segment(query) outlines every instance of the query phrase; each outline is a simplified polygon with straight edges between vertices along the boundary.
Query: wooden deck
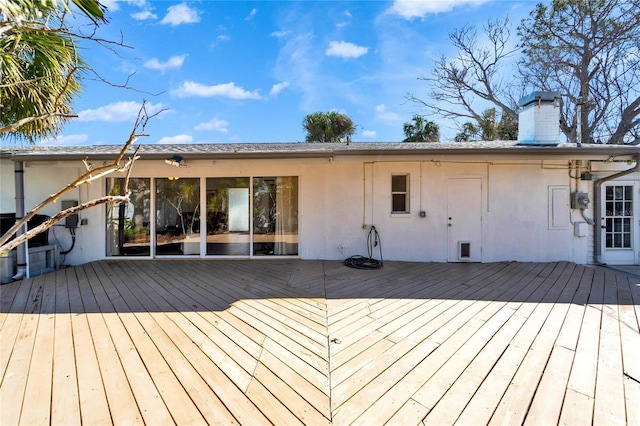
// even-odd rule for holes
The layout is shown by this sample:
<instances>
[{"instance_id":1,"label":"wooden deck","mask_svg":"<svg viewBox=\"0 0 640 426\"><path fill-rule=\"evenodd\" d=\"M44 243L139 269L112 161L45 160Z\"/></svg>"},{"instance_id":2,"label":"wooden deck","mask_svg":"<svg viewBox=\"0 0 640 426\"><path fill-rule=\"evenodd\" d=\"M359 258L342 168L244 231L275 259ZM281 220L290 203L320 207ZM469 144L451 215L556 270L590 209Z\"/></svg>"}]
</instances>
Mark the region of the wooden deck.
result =
<instances>
[{"instance_id":1,"label":"wooden deck","mask_svg":"<svg viewBox=\"0 0 640 426\"><path fill-rule=\"evenodd\" d=\"M240 424L313 425L322 424L408 425L419 424L640 424L640 280L624 273L566 263L447 264L387 262L382 270L353 270L337 262L268 259L263 261L152 260L148 261L105 260L1 286L0 425L73 424Z\"/></svg>"}]
</instances>

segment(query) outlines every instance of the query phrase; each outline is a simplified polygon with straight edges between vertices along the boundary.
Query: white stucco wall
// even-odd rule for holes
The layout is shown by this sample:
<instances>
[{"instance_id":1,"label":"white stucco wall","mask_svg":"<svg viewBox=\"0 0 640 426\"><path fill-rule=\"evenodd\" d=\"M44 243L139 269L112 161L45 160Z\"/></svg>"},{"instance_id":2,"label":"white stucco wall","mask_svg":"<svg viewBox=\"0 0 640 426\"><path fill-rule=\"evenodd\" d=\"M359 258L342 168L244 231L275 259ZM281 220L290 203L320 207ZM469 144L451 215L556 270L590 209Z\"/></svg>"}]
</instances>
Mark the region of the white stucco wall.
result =
<instances>
[{"instance_id":1,"label":"white stucco wall","mask_svg":"<svg viewBox=\"0 0 640 426\"><path fill-rule=\"evenodd\" d=\"M15 212L15 191L14 168L14 163L9 159L4 159L0 159L0 213L10 213Z\"/></svg>"},{"instance_id":2,"label":"white stucco wall","mask_svg":"<svg viewBox=\"0 0 640 426\"><path fill-rule=\"evenodd\" d=\"M80 162L25 162L25 208L27 212L47 198L61 189L81 175L84 171ZM97 207L80 212L79 219L86 219L87 225L79 226L76 230L76 243L71 252L61 257L61 263L71 265L84 263L101 258L104 254L104 207ZM83 203L103 195L104 189L102 180L90 185L85 185L67 192L56 201L44 207L39 213L50 216L57 214L62 209L62 201L73 200ZM49 244L58 244L61 251L70 250L72 243L71 231L64 227L64 219L49 230Z\"/></svg>"},{"instance_id":3,"label":"white stucco wall","mask_svg":"<svg viewBox=\"0 0 640 426\"><path fill-rule=\"evenodd\" d=\"M566 188L568 193L578 190L591 192L593 183L570 178L566 161L514 160L488 161L484 159L452 157L426 158L374 158L345 156L336 159L242 160L211 160L187 161L188 168L175 168L165 165L163 161L137 161L132 177L232 177L255 176L299 176L299 257L306 259L322 259L341 260L349 256L367 254L367 235L372 224L381 236L384 260L446 262L449 241L447 199L456 195L447 193L447 180L452 179L475 179L481 182L481 262L514 261L555 261L562 260L584 263L591 262L593 250L593 228L588 226L588 237L574 237L573 221L583 221L579 211L566 208L567 226L552 228L549 221L549 188ZM26 162L27 210L84 172L80 162ZM81 213L80 217L88 222L76 230L77 238L75 248L63 259L66 264L78 264L105 258L105 207L101 206ZM407 215L391 214L391 175L409 174L410 211ZM105 184L103 180L66 193L60 200L76 200L82 203L105 194ZM13 164L7 167L2 163L2 207L13 206ZM61 225L52 231L63 251L71 246L70 232ZM44 214L53 215L60 210L60 201L42 210ZM455 200L464 207L465 199ZM424 211L427 217L420 217L419 211ZM590 208L585 214L593 215ZM376 247L374 257L379 255Z\"/></svg>"}]
</instances>

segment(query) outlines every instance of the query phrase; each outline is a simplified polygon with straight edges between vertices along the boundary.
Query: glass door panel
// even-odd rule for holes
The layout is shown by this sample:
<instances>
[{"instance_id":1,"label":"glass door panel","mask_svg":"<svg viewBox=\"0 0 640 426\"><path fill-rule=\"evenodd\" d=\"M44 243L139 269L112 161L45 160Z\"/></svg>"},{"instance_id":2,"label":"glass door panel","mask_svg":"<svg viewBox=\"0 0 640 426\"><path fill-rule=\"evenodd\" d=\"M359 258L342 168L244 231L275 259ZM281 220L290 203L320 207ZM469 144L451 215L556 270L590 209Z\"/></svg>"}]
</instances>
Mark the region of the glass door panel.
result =
<instances>
[{"instance_id":1,"label":"glass door panel","mask_svg":"<svg viewBox=\"0 0 640 426\"><path fill-rule=\"evenodd\" d=\"M605 191L605 247L608 249L632 249L632 244L633 203L633 185L607 185Z\"/></svg>"},{"instance_id":2,"label":"glass door panel","mask_svg":"<svg viewBox=\"0 0 640 426\"><path fill-rule=\"evenodd\" d=\"M130 197L129 202L116 205L109 206L107 210L107 256L150 256L150 178L131 178L129 182ZM107 195L124 195L125 178L107 178Z\"/></svg>"},{"instance_id":3,"label":"glass door panel","mask_svg":"<svg viewBox=\"0 0 640 426\"><path fill-rule=\"evenodd\" d=\"M250 197L249 193L250 187L249 178L207 178L206 183L206 201L207 205L206 216L206 229L207 255L231 255L246 256L250 254Z\"/></svg>"},{"instance_id":4,"label":"glass door panel","mask_svg":"<svg viewBox=\"0 0 640 426\"><path fill-rule=\"evenodd\" d=\"M200 178L158 178L156 182L156 255L198 255L200 251Z\"/></svg>"},{"instance_id":5,"label":"glass door panel","mask_svg":"<svg viewBox=\"0 0 640 426\"><path fill-rule=\"evenodd\" d=\"M298 177L258 177L253 179L253 254L257 256L282 255L298 255Z\"/></svg>"}]
</instances>

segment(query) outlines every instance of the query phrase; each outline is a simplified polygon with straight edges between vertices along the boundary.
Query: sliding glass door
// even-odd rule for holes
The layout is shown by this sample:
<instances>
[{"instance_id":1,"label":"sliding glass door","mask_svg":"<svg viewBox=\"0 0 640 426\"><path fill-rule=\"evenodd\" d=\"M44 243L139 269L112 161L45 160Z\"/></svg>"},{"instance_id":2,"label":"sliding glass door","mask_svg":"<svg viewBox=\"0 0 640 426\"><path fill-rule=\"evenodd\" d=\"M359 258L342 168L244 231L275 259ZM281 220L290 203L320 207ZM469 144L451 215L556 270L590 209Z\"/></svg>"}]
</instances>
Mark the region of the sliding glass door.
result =
<instances>
[{"instance_id":1,"label":"sliding glass door","mask_svg":"<svg viewBox=\"0 0 640 426\"><path fill-rule=\"evenodd\" d=\"M275 177L227 177L207 178L204 198L204 213L202 215L200 178L135 178L130 180L131 197L129 202L107 208L107 256L164 256L201 255L201 242L207 256L298 256L298 178L294 176ZM120 195L123 191L124 179L107 179L107 193ZM201 233L206 231L206 240L202 242ZM152 184L156 188L152 194Z\"/></svg>"},{"instance_id":2,"label":"sliding glass door","mask_svg":"<svg viewBox=\"0 0 640 426\"><path fill-rule=\"evenodd\" d=\"M250 178L207 178L206 183L206 216L207 236L206 255L225 255L248 256L250 252Z\"/></svg>"},{"instance_id":3,"label":"sliding glass door","mask_svg":"<svg viewBox=\"0 0 640 426\"><path fill-rule=\"evenodd\" d=\"M155 251L156 255L200 255L200 178L157 178L156 183L156 226Z\"/></svg>"},{"instance_id":4,"label":"sliding glass door","mask_svg":"<svg viewBox=\"0 0 640 426\"><path fill-rule=\"evenodd\" d=\"M280 255L298 255L298 177L255 177L253 181L253 254L257 256Z\"/></svg>"},{"instance_id":5,"label":"sliding glass door","mask_svg":"<svg viewBox=\"0 0 640 426\"><path fill-rule=\"evenodd\" d=\"M150 178L131 178L129 182L129 188L131 195L128 203L121 203L117 205L110 205L107 210L107 256L150 256L150 219L151 213ZM107 183L107 195L125 195L124 189L125 178L108 178Z\"/></svg>"}]
</instances>

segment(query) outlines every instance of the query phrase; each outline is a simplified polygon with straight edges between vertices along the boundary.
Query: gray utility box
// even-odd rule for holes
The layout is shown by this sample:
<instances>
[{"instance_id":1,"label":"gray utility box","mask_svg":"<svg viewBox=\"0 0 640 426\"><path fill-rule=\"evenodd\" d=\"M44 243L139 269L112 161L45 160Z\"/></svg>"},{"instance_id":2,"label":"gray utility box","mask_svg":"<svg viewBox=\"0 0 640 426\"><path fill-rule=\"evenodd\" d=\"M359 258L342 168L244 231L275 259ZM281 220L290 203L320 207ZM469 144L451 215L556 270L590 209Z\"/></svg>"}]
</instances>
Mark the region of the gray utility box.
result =
<instances>
[{"instance_id":1,"label":"gray utility box","mask_svg":"<svg viewBox=\"0 0 640 426\"><path fill-rule=\"evenodd\" d=\"M59 268L59 249L57 245L48 245L29 249L29 272L30 276L35 276L54 271ZM0 282L2 284L11 282L12 278L17 272L17 264L16 251L13 250L5 256L0 257Z\"/></svg>"}]
</instances>

